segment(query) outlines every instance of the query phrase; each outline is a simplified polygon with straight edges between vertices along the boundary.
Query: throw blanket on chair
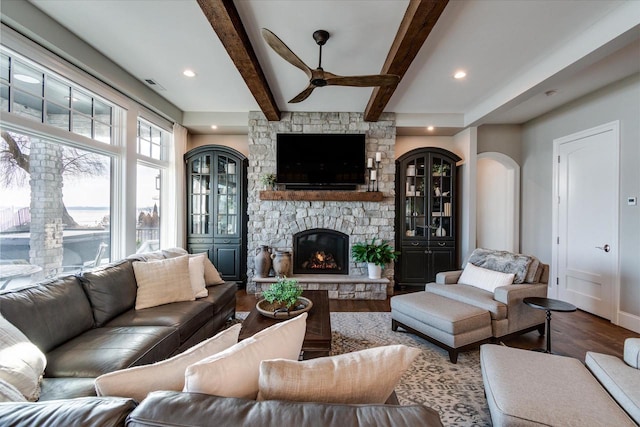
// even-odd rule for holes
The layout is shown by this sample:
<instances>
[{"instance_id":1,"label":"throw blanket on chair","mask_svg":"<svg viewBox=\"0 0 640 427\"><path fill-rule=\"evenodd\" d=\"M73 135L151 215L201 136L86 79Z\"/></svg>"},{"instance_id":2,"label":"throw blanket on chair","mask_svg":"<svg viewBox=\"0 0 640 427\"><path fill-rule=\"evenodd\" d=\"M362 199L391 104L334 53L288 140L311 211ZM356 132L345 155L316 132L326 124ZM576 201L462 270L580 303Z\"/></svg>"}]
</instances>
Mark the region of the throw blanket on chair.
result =
<instances>
[{"instance_id":1,"label":"throw blanket on chair","mask_svg":"<svg viewBox=\"0 0 640 427\"><path fill-rule=\"evenodd\" d=\"M533 257L506 251L500 251L488 249L476 248L472 253L467 261L475 266L491 270L515 275L513 284L519 284L524 283L531 265L533 261Z\"/></svg>"}]
</instances>

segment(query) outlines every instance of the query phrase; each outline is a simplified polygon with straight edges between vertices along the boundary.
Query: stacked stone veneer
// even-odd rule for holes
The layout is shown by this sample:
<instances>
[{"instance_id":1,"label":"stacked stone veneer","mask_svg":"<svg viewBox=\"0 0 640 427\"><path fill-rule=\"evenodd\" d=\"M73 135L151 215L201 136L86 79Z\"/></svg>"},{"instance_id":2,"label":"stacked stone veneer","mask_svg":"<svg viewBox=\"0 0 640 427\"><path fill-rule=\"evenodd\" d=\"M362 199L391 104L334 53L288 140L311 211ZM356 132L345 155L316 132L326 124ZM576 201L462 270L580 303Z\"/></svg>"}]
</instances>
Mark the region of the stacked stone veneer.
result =
<instances>
[{"instance_id":1,"label":"stacked stone veneer","mask_svg":"<svg viewBox=\"0 0 640 427\"><path fill-rule=\"evenodd\" d=\"M257 289L253 279L255 248L265 245L282 250L292 250L294 233L313 228L326 228L336 230L349 235L350 247L353 243L376 238L394 242L395 198L395 116L390 113L384 113L378 122L364 122L362 113L333 113L303 112L283 113L280 122L269 122L261 112L251 112L249 116L249 129L248 136L249 150L248 183L248 252L247 291L254 294ZM260 183L260 176L276 172L276 137L278 133L364 133L366 137L366 157L375 157L376 152L382 152L382 159L378 170L379 190L385 195L382 202L294 201L260 201L259 192L265 188ZM330 284L333 297L364 299L380 297L371 295L373 290L355 286L353 280L343 284ZM363 276L367 274L366 264L350 261L349 276ZM383 269L383 276L390 280L387 290L393 290L393 263ZM366 185L362 185L357 191L366 191ZM380 293L379 284L375 293ZM337 283L340 275L335 275Z\"/></svg>"}]
</instances>

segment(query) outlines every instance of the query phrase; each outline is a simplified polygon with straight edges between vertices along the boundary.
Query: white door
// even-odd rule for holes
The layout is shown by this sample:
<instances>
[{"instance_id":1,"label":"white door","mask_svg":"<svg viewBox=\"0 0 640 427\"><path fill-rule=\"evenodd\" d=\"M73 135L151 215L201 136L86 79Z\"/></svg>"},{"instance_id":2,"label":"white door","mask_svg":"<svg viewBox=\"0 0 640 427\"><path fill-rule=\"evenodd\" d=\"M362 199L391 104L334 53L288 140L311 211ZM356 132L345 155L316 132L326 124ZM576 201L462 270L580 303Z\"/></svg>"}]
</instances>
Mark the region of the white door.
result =
<instances>
[{"instance_id":1,"label":"white door","mask_svg":"<svg viewBox=\"0 0 640 427\"><path fill-rule=\"evenodd\" d=\"M616 312L618 240L618 122L575 134L555 141L557 167L557 195L558 199L557 218L557 275L558 297L586 311L611 320Z\"/></svg>"}]
</instances>

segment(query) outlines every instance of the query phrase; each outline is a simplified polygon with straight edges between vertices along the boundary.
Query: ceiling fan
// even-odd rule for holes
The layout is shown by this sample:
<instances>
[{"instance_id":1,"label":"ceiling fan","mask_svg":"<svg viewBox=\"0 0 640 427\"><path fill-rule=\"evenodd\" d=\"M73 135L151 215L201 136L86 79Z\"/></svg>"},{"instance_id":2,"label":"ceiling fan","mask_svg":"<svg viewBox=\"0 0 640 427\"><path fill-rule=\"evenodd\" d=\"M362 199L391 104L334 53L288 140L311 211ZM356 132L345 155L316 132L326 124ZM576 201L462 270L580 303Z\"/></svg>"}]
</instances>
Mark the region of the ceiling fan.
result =
<instances>
[{"instance_id":1,"label":"ceiling fan","mask_svg":"<svg viewBox=\"0 0 640 427\"><path fill-rule=\"evenodd\" d=\"M399 76L390 74L374 75L352 76L340 76L324 70L321 65L322 57L322 47L331 36L326 30L318 30L313 33L313 38L319 46L319 63L317 69L312 69L308 66L281 41L274 33L264 27L261 32L264 39L270 47L284 59L291 64L305 72L310 81L309 86L288 102L291 103L297 103L307 99L315 88L331 85L342 86L369 87L378 86L393 86L399 82Z\"/></svg>"}]
</instances>

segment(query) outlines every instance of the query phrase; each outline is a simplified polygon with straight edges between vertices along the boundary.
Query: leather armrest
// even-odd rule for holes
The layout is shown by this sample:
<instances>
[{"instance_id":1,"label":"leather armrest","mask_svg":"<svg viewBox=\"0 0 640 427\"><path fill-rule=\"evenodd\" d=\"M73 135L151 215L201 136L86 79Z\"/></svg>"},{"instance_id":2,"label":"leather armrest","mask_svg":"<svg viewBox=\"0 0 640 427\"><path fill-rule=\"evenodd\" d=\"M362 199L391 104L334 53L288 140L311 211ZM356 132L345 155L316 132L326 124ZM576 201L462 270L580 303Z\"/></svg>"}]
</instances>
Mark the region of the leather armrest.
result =
<instances>
[{"instance_id":1,"label":"leather armrest","mask_svg":"<svg viewBox=\"0 0 640 427\"><path fill-rule=\"evenodd\" d=\"M436 278L436 283L441 284L457 284L458 280L462 273L462 270L458 270L454 271L450 271L437 273Z\"/></svg>"}]
</instances>

